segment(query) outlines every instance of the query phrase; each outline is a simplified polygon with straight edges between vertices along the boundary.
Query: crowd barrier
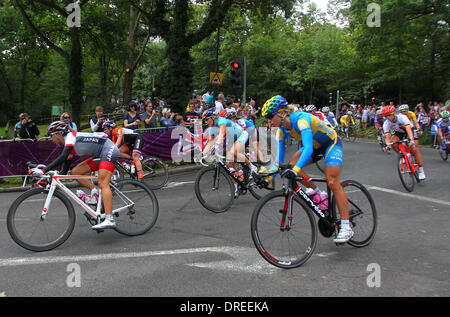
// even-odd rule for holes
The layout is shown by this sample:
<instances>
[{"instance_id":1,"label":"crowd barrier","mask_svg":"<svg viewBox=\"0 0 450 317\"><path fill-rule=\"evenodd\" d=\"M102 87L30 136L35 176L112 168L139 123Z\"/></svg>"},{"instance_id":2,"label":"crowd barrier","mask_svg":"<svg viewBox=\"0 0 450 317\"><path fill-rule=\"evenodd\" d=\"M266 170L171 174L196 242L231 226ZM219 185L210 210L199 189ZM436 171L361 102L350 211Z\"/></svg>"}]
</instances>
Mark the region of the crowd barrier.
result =
<instances>
[{"instance_id":1,"label":"crowd barrier","mask_svg":"<svg viewBox=\"0 0 450 317\"><path fill-rule=\"evenodd\" d=\"M59 156L62 150L62 146L57 146L47 138L42 138L37 141L29 140L0 140L0 177L5 177L26 175L27 170L26 162L38 163L46 165L50 163ZM172 159L172 148L180 140L178 136L183 133L182 129L174 131L172 128L156 128L154 129L143 129L138 131L143 135L145 142L143 149L144 156L156 156L164 160ZM73 162L75 164L85 158L78 158ZM176 131L180 131L177 136Z\"/></svg>"}]
</instances>

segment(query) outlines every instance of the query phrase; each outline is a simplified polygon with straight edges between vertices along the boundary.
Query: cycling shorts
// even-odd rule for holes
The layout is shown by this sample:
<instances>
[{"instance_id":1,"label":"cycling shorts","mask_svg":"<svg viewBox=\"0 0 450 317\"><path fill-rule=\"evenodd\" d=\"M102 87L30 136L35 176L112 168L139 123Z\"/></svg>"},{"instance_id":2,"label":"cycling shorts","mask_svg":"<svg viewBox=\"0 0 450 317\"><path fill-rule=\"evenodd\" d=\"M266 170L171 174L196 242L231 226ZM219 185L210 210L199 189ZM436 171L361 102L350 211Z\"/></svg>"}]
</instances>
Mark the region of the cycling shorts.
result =
<instances>
[{"instance_id":1,"label":"cycling shorts","mask_svg":"<svg viewBox=\"0 0 450 317\"><path fill-rule=\"evenodd\" d=\"M85 161L88 165L92 171L96 171L104 169L114 173L115 163L119 157L119 150L112 141L108 139L103 146L100 154L98 158L100 159L99 163L96 162L94 157L91 157Z\"/></svg>"},{"instance_id":2,"label":"cycling shorts","mask_svg":"<svg viewBox=\"0 0 450 317\"><path fill-rule=\"evenodd\" d=\"M342 143L339 137L338 137L335 143L332 143L328 145L325 145L317 149L314 149L311 159L310 163L314 163L318 161L324 157L325 161L325 167L330 165L342 167L343 163L343 150ZM303 151L302 147L299 151Z\"/></svg>"}]
</instances>

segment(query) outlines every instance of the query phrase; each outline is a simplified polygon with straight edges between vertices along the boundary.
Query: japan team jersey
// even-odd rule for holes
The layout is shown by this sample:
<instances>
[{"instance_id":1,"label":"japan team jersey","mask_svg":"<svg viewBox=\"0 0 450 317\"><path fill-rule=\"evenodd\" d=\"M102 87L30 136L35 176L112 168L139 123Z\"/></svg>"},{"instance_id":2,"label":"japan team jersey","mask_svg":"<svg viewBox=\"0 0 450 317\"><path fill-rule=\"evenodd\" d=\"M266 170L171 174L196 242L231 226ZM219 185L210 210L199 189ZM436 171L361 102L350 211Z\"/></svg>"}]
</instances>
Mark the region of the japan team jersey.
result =
<instances>
[{"instance_id":1,"label":"japan team jersey","mask_svg":"<svg viewBox=\"0 0 450 317\"><path fill-rule=\"evenodd\" d=\"M70 132L65 137L65 146L73 146L74 148L71 152L69 157L71 158L74 155L83 156L98 157L101 153L104 145L108 139L108 137L105 133L101 132L90 133L76 132Z\"/></svg>"}]
</instances>

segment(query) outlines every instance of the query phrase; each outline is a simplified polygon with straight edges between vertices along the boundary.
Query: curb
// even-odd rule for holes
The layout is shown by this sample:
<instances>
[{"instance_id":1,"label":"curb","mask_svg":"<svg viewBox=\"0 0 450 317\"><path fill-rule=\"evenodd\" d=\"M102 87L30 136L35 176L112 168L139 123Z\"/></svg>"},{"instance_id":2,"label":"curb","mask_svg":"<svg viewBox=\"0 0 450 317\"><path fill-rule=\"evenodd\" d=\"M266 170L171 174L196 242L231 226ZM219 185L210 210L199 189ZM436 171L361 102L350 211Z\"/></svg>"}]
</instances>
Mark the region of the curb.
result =
<instances>
[{"instance_id":1,"label":"curb","mask_svg":"<svg viewBox=\"0 0 450 317\"><path fill-rule=\"evenodd\" d=\"M169 175L175 175L199 170L204 166L200 165L195 165L193 166L184 167L169 169L169 172L168 170ZM13 187L9 188L0 188L0 194L3 193L20 192L24 192L31 188L28 187ZM65 185L69 188L73 188L78 186L79 185L75 182Z\"/></svg>"}]
</instances>

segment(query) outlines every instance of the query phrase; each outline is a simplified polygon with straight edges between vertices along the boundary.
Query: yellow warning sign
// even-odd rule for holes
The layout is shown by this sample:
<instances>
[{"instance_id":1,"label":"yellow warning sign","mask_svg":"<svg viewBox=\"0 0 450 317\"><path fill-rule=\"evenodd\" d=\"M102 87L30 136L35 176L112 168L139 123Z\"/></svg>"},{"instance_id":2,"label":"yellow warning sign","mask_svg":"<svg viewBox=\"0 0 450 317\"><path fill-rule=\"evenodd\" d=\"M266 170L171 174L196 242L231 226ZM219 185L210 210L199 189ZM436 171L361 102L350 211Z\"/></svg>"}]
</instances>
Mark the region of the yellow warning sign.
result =
<instances>
[{"instance_id":1,"label":"yellow warning sign","mask_svg":"<svg viewBox=\"0 0 450 317\"><path fill-rule=\"evenodd\" d=\"M222 81L223 75L222 73L212 72L210 74L210 84L215 85L222 85Z\"/></svg>"}]
</instances>

